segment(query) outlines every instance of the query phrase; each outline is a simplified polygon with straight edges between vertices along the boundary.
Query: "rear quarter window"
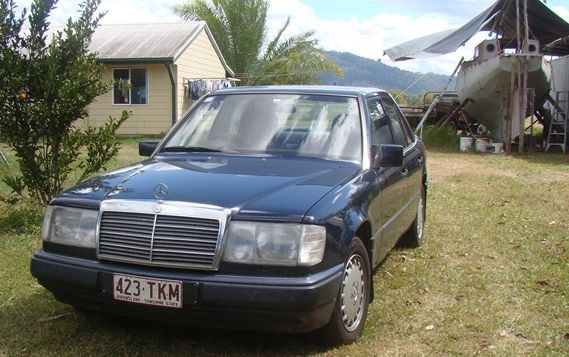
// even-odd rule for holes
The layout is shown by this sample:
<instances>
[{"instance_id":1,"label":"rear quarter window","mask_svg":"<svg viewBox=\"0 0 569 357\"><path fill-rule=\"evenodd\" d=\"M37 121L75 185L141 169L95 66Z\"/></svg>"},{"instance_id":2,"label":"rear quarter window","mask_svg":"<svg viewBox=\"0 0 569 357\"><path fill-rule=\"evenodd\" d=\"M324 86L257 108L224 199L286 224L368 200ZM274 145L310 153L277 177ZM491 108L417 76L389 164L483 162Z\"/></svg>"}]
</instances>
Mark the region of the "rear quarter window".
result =
<instances>
[{"instance_id":1,"label":"rear quarter window","mask_svg":"<svg viewBox=\"0 0 569 357\"><path fill-rule=\"evenodd\" d=\"M405 147L409 145L413 142L413 136L411 132L407 122L399 110L397 105L390 96L385 95L381 97L382 104L386 112L389 116L391 120L392 128L395 142L397 145L401 145Z\"/></svg>"}]
</instances>

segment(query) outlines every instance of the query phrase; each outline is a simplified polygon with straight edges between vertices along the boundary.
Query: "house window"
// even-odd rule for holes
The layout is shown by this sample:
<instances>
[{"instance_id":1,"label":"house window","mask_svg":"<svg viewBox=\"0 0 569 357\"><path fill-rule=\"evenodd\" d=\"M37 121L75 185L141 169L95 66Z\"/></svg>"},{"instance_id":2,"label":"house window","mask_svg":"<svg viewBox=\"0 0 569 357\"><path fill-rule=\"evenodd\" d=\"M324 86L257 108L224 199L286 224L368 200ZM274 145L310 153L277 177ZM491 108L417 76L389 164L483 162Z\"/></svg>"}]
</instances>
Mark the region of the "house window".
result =
<instances>
[{"instance_id":1,"label":"house window","mask_svg":"<svg viewBox=\"0 0 569 357\"><path fill-rule=\"evenodd\" d=\"M113 72L114 85L113 92L113 104L147 104L147 95L148 91L147 84L147 74L146 69L136 68L138 69L114 69Z\"/></svg>"}]
</instances>

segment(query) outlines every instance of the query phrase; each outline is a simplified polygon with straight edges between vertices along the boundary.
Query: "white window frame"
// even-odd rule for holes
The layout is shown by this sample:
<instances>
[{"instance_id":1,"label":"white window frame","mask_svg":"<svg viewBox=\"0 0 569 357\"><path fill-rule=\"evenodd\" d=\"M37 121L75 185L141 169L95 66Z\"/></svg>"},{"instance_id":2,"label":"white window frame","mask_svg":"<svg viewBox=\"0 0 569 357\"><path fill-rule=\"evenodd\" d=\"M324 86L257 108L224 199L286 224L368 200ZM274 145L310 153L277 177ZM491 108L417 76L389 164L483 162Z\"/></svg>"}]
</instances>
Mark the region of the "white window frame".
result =
<instances>
[{"instance_id":1,"label":"white window frame","mask_svg":"<svg viewBox=\"0 0 569 357\"><path fill-rule=\"evenodd\" d=\"M150 101L149 90L149 72L148 68L144 67L117 67L112 69L112 80L114 81L115 77L114 74L116 70L128 70L129 74L129 82L131 79L131 70L136 69L143 69L145 72L145 76L146 98L146 104L131 104L132 94L132 89L129 89L129 103L115 103L115 87L113 83L111 94L111 101L113 106L145 106L149 105Z\"/></svg>"}]
</instances>

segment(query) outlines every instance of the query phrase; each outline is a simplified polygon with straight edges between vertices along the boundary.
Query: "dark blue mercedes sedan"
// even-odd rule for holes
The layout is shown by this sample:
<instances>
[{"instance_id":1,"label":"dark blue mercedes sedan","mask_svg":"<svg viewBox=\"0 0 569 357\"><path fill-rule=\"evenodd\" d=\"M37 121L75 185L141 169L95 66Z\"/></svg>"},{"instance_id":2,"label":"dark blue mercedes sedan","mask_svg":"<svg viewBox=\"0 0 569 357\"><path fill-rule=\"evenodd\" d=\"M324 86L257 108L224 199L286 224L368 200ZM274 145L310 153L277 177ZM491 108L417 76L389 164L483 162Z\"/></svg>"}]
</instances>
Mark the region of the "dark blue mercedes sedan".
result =
<instances>
[{"instance_id":1,"label":"dark blue mercedes sedan","mask_svg":"<svg viewBox=\"0 0 569 357\"><path fill-rule=\"evenodd\" d=\"M59 300L80 308L136 317L210 326L291 332L305 332L319 329L334 343L354 342L362 332L373 293L372 271L398 242L418 247L423 241L427 185L425 150L390 95L380 89L315 86L233 87L205 95L160 142L140 142L140 153L149 159L89 180L54 198L46 208L42 231L43 247L32 257L31 272Z\"/></svg>"}]
</instances>

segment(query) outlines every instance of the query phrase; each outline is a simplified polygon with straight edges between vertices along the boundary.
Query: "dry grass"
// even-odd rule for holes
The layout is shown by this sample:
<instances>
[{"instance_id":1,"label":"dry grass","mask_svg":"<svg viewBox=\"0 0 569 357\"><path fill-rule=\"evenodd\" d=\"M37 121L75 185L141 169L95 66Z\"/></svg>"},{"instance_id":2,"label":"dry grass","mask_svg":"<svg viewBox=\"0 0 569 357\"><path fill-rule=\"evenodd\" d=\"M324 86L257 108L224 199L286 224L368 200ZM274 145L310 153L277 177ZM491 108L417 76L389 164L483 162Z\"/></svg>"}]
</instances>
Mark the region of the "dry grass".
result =
<instances>
[{"instance_id":1,"label":"dry grass","mask_svg":"<svg viewBox=\"0 0 569 357\"><path fill-rule=\"evenodd\" d=\"M158 354L185 355L448 355L466 354L501 355L569 355L569 157L560 155L536 155L525 157L490 156L431 152L428 159L430 182L425 245L419 249L394 251L374 275L376 300L371 305L364 335L357 343L332 349L318 344L312 335L281 335L201 329L162 325L94 314L79 313L68 306L59 303L31 277L28 268L30 257L40 244L38 236L27 219L22 225L8 223L15 220L10 207L0 206L0 355L154 355ZM122 164L133 161L137 152L130 142L117 162Z\"/></svg>"}]
</instances>

